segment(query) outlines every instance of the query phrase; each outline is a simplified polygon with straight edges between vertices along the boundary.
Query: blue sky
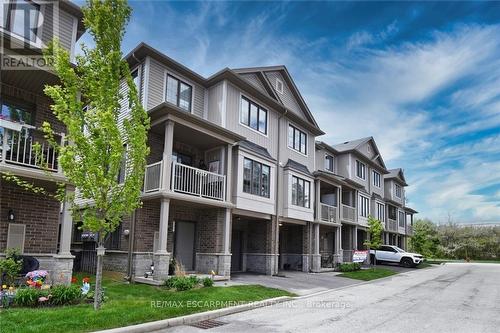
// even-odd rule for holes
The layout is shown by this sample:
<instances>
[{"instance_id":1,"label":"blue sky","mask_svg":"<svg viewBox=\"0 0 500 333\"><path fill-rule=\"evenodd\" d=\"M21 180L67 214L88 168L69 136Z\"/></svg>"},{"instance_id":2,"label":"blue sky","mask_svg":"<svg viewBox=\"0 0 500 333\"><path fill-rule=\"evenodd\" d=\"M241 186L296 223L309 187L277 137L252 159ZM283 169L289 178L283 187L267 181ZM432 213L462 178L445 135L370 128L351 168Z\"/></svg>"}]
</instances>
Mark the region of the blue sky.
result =
<instances>
[{"instance_id":1,"label":"blue sky","mask_svg":"<svg viewBox=\"0 0 500 333\"><path fill-rule=\"evenodd\" d=\"M366 136L374 137L389 168L402 167L411 186L407 188L408 204L420 212L419 217L428 217L437 222L445 222L450 218L459 223L479 223L500 222L500 2L416 2L354 2L186 2L139 1L130 3L134 10L124 42L124 53L129 51L142 40L203 75L208 76L225 67L233 68L282 64L286 65L322 129L328 133L320 139L332 144Z\"/></svg>"}]
</instances>

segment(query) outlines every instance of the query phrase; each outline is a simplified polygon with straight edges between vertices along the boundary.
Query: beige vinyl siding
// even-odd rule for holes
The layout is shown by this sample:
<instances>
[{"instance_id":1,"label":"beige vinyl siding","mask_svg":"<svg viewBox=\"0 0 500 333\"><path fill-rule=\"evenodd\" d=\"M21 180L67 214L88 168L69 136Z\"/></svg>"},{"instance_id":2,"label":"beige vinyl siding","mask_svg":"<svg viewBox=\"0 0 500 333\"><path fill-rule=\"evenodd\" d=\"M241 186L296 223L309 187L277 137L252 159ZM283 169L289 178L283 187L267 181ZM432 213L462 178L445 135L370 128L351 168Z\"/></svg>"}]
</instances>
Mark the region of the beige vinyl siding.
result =
<instances>
[{"instance_id":1,"label":"beige vinyl siding","mask_svg":"<svg viewBox=\"0 0 500 333\"><path fill-rule=\"evenodd\" d=\"M231 84L227 84L227 89L226 128L244 136L250 141L267 149L273 158L277 158L278 123L278 114L274 111L250 95L240 91L240 90ZM243 95L267 110L268 118L267 135L262 134L244 125L240 124L240 97L242 93Z\"/></svg>"},{"instance_id":2,"label":"beige vinyl siding","mask_svg":"<svg viewBox=\"0 0 500 333\"><path fill-rule=\"evenodd\" d=\"M59 17L58 37L61 44L67 51L71 50L72 44L73 33L74 23L75 17L59 8L55 11L57 16ZM44 22L42 29L42 42L45 44L49 43L54 37L54 30L52 24L47 24L47 22L52 22L54 19L54 6L50 5L44 5L43 12L43 16Z\"/></svg>"},{"instance_id":3,"label":"beige vinyl siding","mask_svg":"<svg viewBox=\"0 0 500 333\"><path fill-rule=\"evenodd\" d=\"M204 101L205 91L204 87L187 79L182 75L165 66L152 58L150 62L149 86L147 106L148 109L153 108L163 102L164 102L165 92L165 71L192 86L194 95L192 101L192 114L196 115L203 118L204 114Z\"/></svg>"},{"instance_id":4,"label":"beige vinyl siding","mask_svg":"<svg viewBox=\"0 0 500 333\"><path fill-rule=\"evenodd\" d=\"M264 86L262 82L257 76L256 74L250 73L248 74L240 74L241 76L260 91L266 95L269 96L269 95Z\"/></svg>"},{"instance_id":5,"label":"beige vinyl siding","mask_svg":"<svg viewBox=\"0 0 500 333\"><path fill-rule=\"evenodd\" d=\"M308 121L288 86L282 76L280 72L276 71L274 72L267 72L265 73L270 83L274 90L285 106L293 112L301 117L305 120ZM276 79L279 79L283 84L283 94L276 90Z\"/></svg>"},{"instance_id":6,"label":"beige vinyl siding","mask_svg":"<svg viewBox=\"0 0 500 333\"><path fill-rule=\"evenodd\" d=\"M289 158L299 163L304 165L308 168L311 173L314 172L315 164L315 137L308 131L294 123L286 119L282 119L281 124L281 138L280 143L281 147L280 154L280 161L285 165ZM307 134L307 156L293 149L288 147L288 132L289 124L290 124Z\"/></svg>"},{"instance_id":7,"label":"beige vinyl siding","mask_svg":"<svg viewBox=\"0 0 500 333\"><path fill-rule=\"evenodd\" d=\"M123 97L120 101L120 111L118 117L118 123L121 127L123 120L127 117L129 113L128 94L128 87L125 79L122 79L120 85L120 95ZM144 81L144 65L143 63L131 69L135 70L137 68L139 69L140 83L139 92L138 90L139 96L140 101L143 93Z\"/></svg>"},{"instance_id":8,"label":"beige vinyl siding","mask_svg":"<svg viewBox=\"0 0 500 333\"><path fill-rule=\"evenodd\" d=\"M213 86L208 89L208 102L207 119L212 122L216 124L221 125L222 119L222 114L223 92L223 82L221 82Z\"/></svg>"}]
</instances>

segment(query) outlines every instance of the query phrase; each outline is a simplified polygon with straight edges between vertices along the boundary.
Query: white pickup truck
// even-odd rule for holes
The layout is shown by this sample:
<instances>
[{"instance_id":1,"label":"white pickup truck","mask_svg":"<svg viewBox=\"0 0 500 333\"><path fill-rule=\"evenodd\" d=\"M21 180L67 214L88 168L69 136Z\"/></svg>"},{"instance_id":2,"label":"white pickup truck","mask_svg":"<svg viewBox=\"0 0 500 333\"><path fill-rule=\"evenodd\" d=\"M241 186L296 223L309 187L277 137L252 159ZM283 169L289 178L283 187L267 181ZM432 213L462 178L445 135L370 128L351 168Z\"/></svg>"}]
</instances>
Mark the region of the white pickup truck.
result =
<instances>
[{"instance_id":1,"label":"white pickup truck","mask_svg":"<svg viewBox=\"0 0 500 333\"><path fill-rule=\"evenodd\" d=\"M381 245L379 249L375 250L371 249L370 252L370 256L371 262L375 262L376 259L377 262L391 262L398 263L405 267L413 267L419 265L423 260L423 256L419 254L406 252L406 251L396 246L390 245Z\"/></svg>"}]
</instances>

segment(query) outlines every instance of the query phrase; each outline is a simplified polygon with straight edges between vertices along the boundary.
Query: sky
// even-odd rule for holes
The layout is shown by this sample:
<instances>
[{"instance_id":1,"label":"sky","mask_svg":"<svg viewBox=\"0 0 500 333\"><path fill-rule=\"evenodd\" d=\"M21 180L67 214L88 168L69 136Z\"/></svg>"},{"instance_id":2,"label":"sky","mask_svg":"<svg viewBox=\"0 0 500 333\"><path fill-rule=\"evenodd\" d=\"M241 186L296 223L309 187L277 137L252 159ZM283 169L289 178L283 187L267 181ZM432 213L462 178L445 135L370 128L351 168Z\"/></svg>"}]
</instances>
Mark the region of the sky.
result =
<instances>
[{"instance_id":1,"label":"sky","mask_svg":"<svg viewBox=\"0 0 500 333\"><path fill-rule=\"evenodd\" d=\"M420 212L417 217L430 219L437 223L500 223L500 2L208 2L132 1L133 14L124 39L123 50L125 54L142 41L147 43L206 77L226 67L232 68L274 65L286 66L325 135L317 139L333 144L368 136L374 137L388 168L402 167L409 185L406 189L409 206ZM87 33L81 41L89 43L90 39Z\"/></svg>"}]
</instances>

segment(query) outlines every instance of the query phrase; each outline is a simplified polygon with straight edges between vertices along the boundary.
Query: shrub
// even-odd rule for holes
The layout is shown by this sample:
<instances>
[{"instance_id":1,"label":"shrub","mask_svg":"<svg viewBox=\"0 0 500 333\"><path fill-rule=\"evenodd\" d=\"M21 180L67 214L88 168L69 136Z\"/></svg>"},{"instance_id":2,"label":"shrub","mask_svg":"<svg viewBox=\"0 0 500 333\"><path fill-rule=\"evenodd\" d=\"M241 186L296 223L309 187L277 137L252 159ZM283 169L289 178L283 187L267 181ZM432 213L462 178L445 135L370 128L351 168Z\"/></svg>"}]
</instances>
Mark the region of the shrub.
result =
<instances>
[{"instance_id":1,"label":"shrub","mask_svg":"<svg viewBox=\"0 0 500 333\"><path fill-rule=\"evenodd\" d=\"M206 287L212 287L214 285L214 281L209 277L205 277L202 281L203 286Z\"/></svg>"},{"instance_id":2,"label":"shrub","mask_svg":"<svg viewBox=\"0 0 500 333\"><path fill-rule=\"evenodd\" d=\"M34 288L21 288L16 291L14 301L15 305L23 307L33 307L38 305L38 299L41 297L47 297L48 293L46 290L42 290Z\"/></svg>"},{"instance_id":3,"label":"shrub","mask_svg":"<svg viewBox=\"0 0 500 333\"><path fill-rule=\"evenodd\" d=\"M198 285L200 281L199 280L196 276L175 276L168 278L165 282L165 286L170 289L175 289L178 291L184 291L192 289L197 285Z\"/></svg>"},{"instance_id":4,"label":"shrub","mask_svg":"<svg viewBox=\"0 0 500 333\"><path fill-rule=\"evenodd\" d=\"M349 272L359 270L361 269L361 264L359 263L354 262L352 263L344 263L340 264L339 269L342 272Z\"/></svg>"},{"instance_id":5,"label":"shrub","mask_svg":"<svg viewBox=\"0 0 500 333\"><path fill-rule=\"evenodd\" d=\"M6 252L6 258L1 260L0 261L0 279L2 280L2 284L12 285L21 271L23 263L23 259L21 258L17 249L7 249Z\"/></svg>"},{"instance_id":6,"label":"shrub","mask_svg":"<svg viewBox=\"0 0 500 333\"><path fill-rule=\"evenodd\" d=\"M51 304L58 305L62 305L73 304L79 302L82 298L82 294L79 286L73 285L67 286L59 285L52 288L50 292L51 296L50 300Z\"/></svg>"}]
</instances>

